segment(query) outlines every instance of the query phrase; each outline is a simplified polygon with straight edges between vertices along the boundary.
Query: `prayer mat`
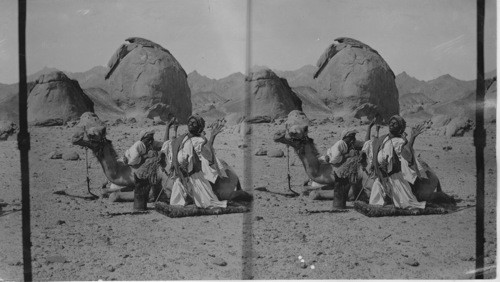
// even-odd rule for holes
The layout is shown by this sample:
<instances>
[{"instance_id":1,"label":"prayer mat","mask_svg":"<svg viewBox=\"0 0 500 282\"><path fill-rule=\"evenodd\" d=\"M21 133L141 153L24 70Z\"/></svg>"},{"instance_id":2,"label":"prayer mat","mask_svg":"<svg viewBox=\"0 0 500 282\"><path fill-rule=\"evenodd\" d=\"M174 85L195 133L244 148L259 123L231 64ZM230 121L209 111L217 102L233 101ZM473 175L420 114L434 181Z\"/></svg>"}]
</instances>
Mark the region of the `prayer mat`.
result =
<instances>
[{"instance_id":1,"label":"prayer mat","mask_svg":"<svg viewBox=\"0 0 500 282\"><path fill-rule=\"evenodd\" d=\"M392 205L388 206L378 206L370 205L364 202L360 201L356 201L354 204L354 209L360 213L366 216L371 217L398 216L411 216L422 215L441 214L445 214L449 212L443 207L427 207L424 209L405 209L397 208Z\"/></svg>"},{"instance_id":2,"label":"prayer mat","mask_svg":"<svg viewBox=\"0 0 500 282\"><path fill-rule=\"evenodd\" d=\"M225 208L199 208L194 205L180 206L175 206L162 202L156 202L155 207L156 211L171 218L175 218L195 216L218 215L234 213L244 213L250 211L250 208L244 205L228 206Z\"/></svg>"}]
</instances>

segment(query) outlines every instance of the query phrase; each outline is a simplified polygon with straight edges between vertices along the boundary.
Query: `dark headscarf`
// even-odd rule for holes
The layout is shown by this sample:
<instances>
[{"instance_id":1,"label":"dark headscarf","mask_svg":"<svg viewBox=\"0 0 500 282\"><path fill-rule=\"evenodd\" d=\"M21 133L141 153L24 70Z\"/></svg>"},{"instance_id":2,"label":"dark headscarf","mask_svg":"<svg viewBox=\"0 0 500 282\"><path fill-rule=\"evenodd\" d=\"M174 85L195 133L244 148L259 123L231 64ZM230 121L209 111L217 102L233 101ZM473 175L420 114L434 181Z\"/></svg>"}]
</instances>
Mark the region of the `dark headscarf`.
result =
<instances>
[{"instance_id":1,"label":"dark headscarf","mask_svg":"<svg viewBox=\"0 0 500 282\"><path fill-rule=\"evenodd\" d=\"M393 115L389 120L389 122L394 119L395 120L397 121L400 129L400 130L396 133L400 135L401 134L405 131L406 127L406 122L403 117L402 117L398 115Z\"/></svg>"},{"instance_id":2,"label":"dark headscarf","mask_svg":"<svg viewBox=\"0 0 500 282\"><path fill-rule=\"evenodd\" d=\"M201 134L203 132L205 125L205 121L201 116L197 115L193 115L188 118L188 124L190 120L194 120L196 123L196 127L197 131L195 132L191 132L190 130L190 134L193 135L197 136Z\"/></svg>"}]
</instances>

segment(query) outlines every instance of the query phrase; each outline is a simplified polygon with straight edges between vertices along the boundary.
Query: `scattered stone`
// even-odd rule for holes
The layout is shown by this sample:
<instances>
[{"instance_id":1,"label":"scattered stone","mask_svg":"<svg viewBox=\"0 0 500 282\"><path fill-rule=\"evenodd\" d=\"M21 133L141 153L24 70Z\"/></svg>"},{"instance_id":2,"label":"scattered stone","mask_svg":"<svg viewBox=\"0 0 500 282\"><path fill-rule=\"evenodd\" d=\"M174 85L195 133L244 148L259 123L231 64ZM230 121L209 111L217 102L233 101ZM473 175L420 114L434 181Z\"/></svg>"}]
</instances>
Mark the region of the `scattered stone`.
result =
<instances>
[{"instance_id":1,"label":"scattered stone","mask_svg":"<svg viewBox=\"0 0 500 282\"><path fill-rule=\"evenodd\" d=\"M220 258L216 258L212 260L212 263L219 266L227 266L227 262L224 260Z\"/></svg>"},{"instance_id":2,"label":"scattered stone","mask_svg":"<svg viewBox=\"0 0 500 282\"><path fill-rule=\"evenodd\" d=\"M344 122L344 118L339 116L337 117L335 117L334 120L335 123L340 123Z\"/></svg>"},{"instance_id":3,"label":"scattered stone","mask_svg":"<svg viewBox=\"0 0 500 282\"><path fill-rule=\"evenodd\" d=\"M67 161L70 160L79 160L80 158L79 159L79 154L75 152L67 152L63 154L62 155L62 159Z\"/></svg>"},{"instance_id":4,"label":"scattered stone","mask_svg":"<svg viewBox=\"0 0 500 282\"><path fill-rule=\"evenodd\" d=\"M263 116L255 116L247 119L246 122L250 124L263 123L269 123L273 121L272 117L265 115Z\"/></svg>"},{"instance_id":5,"label":"scattered stone","mask_svg":"<svg viewBox=\"0 0 500 282\"><path fill-rule=\"evenodd\" d=\"M55 151L53 151L51 152L47 155L48 160L49 159L61 159L62 157L62 153Z\"/></svg>"},{"instance_id":6,"label":"scattered stone","mask_svg":"<svg viewBox=\"0 0 500 282\"><path fill-rule=\"evenodd\" d=\"M284 152L280 149L272 149L267 152L267 156L272 157L279 158L284 157Z\"/></svg>"},{"instance_id":7,"label":"scattered stone","mask_svg":"<svg viewBox=\"0 0 500 282\"><path fill-rule=\"evenodd\" d=\"M155 116L153 119L154 126L155 125L166 125L166 124L159 116Z\"/></svg>"},{"instance_id":8,"label":"scattered stone","mask_svg":"<svg viewBox=\"0 0 500 282\"><path fill-rule=\"evenodd\" d=\"M419 262L416 259L412 258L408 258L406 259L402 262L408 265L413 266L415 266L413 267L419 266Z\"/></svg>"},{"instance_id":9,"label":"scattered stone","mask_svg":"<svg viewBox=\"0 0 500 282\"><path fill-rule=\"evenodd\" d=\"M20 261L10 261L9 260L8 265L13 266L21 266L24 264Z\"/></svg>"},{"instance_id":10,"label":"scattered stone","mask_svg":"<svg viewBox=\"0 0 500 282\"><path fill-rule=\"evenodd\" d=\"M475 261L475 257L473 256L462 256L460 259L463 261Z\"/></svg>"},{"instance_id":11,"label":"scattered stone","mask_svg":"<svg viewBox=\"0 0 500 282\"><path fill-rule=\"evenodd\" d=\"M495 257L488 257L486 258L485 259L485 264L490 265L491 265L495 264L496 260L495 261Z\"/></svg>"},{"instance_id":12,"label":"scattered stone","mask_svg":"<svg viewBox=\"0 0 500 282\"><path fill-rule=\"evenodd\" d=\"M267 155L267 150L263 149L264 148L260 148L256 150L255 155L258 156L263 156Z\"/></svg>"},{"instance_id":13,"label":"scattered stone","mask_svg":"<svg viewBox=\"0 0 500 282\"><path fill-rule=\"evenodd\" d=\"M46 258L47 263L65 263L69 261L64 257L59 255L53 255L55 256L50 256Z\"/></svg>"},{"instance_id":14,"label":"scattered stone","mask_svg":"<svg viewBox=\"0 0 500 282\"><path fill-rule=\"evenodd\" d=\"M444 152L445 151L449 151L452 150L452 147L450 146L447 146L443 147Z\"/></svg>"},{"instance_id":15,"label":"scattered stone","mask_svg":"<svg viewBox=\"0 0 500 282\"><path fill-rule=\"evenodd\" d=\"M317 123L319 124L317 125L322 125L330 123L330 119L329 118L325 118L323 119Z\"/></svg>"}]
</instances>

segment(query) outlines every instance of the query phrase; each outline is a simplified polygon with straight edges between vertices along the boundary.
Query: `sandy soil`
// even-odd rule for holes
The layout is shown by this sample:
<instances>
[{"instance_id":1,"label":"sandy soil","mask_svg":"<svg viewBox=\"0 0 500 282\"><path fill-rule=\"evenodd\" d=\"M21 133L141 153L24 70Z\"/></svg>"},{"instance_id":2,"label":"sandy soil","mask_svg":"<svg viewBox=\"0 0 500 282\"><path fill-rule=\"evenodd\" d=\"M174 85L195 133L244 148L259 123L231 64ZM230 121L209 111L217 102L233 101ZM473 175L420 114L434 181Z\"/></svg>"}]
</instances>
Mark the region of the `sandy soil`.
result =
<instances>
[{"instance_id":1,"label":"sandy soil","mask_svg":"<svg viewBox=\"0 0 500 282\"><path fill-rule=\"evenodd\" d=\"M287 159L254 155L250 163L253 173L244 173L244 150L237 147L241 137L228 128L218 136L216 147L219 156L235 168L244 183L252 183L246 189L266 187L253 191L255 198L253 213L171 219L151 209L146 214L131 214L132 203L111 203L107 199L89 200L85 180L85 151L69 143L73 128L53 127L49 128L31 128L32 146L30 153L30 191L32 198L32 233L33 279L38 280L149 280L203 279L241 279L245 264L253 279L368 279L372 278L451 279L473 278L475 265L475 156L472 137L463 137L450 139L424 134L417 139L416 149L440 177L444 191L461 199L459 211L445 215L369 218L351 209L344 213L328 213L332 201L312 201L307 196L287 197ZM0 280L23 280L22 256L19 154L15 141L0 142L0 197L8 204L0 218ZM496 168L494 128L489 128L486 152L485 264L488 268L487 277L494 277L496 269ZM246 149L251 153L260 148L286 150L286 146L272 142L272 135L281 125L263 124L253 126L252 146ZM322 153L337 140L344 125L325 124L310 127L310 134ZM108 128L108 136L121 154L132 143L141 129L140 125L121 125ZM306 172L291 149L290 168L293 189L302 193ZM95 194L105 178L97 161L89 152L91 187ZM74 161L54 160L47 157L53 151L77 151L82 160ZM153 126L158 129L157 138L163 136L163 126ZM359 127L359 139L364 136L364 127ZM245 226L247 233L243 233L245 218L252 222ZM62 190L71 196L53 194ZM442 149L447 146L453 147L448 152Z\"/></svg>"}]
</instances>

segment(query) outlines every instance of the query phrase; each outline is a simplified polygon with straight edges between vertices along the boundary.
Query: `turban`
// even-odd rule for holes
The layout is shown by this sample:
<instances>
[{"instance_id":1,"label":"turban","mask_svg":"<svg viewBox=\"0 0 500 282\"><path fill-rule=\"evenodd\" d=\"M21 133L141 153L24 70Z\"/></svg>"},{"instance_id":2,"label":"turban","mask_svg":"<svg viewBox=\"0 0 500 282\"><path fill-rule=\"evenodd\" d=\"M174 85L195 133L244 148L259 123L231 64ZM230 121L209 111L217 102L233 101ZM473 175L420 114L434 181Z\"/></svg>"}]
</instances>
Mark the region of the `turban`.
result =
<instances>
[{"instance_id":1,"label":"turban","mask_svg":"<svg viewBox=\"0 0 500 282\"><path fill-rule=\"evenodd\" d=\"M140 140L142 140L148 138L148 137L153 138L154 136L155 130L149 129L149 130L147 129L140 132Z\"/></svg>"},{"instance_id":2,"label":"turban","mask_svg":"<svg viewBox=\"0 0 500 282\"><path fill-rule=\"evenodd\" d=\"M350 128L352 129L347 129L342 132L341 135L341 139L343 139L348 136L353 135L354 135L359 132L355 129L354 129Z\"/></svg>"},{"instance_id":3,"label":"turban","mask_svg":"<svg viewBox=\"0 0 500 282\"><path fill-rule=\"evenodd\" d=\"M402 134L405 131L406 127L406 122L403 117L402 117L398 115L394 115L389 119L389 123L392 120L396 120L398 122L398 126L400 130L399 129L398 134Z\"/></svg>"}]
</instances>

